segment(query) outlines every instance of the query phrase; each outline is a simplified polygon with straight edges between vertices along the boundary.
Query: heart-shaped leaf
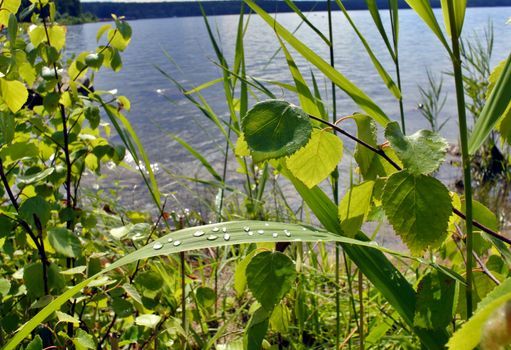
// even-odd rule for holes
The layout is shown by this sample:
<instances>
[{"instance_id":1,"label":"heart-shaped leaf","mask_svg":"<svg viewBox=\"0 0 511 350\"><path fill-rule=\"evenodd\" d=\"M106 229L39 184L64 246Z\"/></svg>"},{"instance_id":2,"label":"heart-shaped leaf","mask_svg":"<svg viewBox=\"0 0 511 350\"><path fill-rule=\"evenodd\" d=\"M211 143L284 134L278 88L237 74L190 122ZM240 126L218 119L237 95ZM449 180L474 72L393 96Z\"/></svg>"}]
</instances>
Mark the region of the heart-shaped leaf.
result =
<instances>
[{"instance_id":1,"label":"heart-shaped leaf","mask_svg":"<svg viewBox=\"0 0 511 350\"><path fill-rule=\"evenodd\" d=\"M256 104L252 109L248 111L242 122L242 127L245 139L251 150L257 152L259 161L287 156L292 154L307 144L311 134L312 128L308 115L299 108L283 100L268 100Z\"/></svg>"}]
</instances>

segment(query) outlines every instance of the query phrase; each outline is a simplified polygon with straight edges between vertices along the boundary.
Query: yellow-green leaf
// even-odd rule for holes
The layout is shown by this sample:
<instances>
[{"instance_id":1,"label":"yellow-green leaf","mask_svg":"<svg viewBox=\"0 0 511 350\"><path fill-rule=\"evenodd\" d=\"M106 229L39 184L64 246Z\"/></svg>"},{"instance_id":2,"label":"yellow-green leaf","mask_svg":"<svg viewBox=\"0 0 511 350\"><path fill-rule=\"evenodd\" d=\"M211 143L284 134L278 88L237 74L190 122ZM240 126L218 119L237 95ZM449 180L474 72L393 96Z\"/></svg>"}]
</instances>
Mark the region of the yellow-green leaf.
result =
<instances>
[{"instance_id":1,"label":"yellow-green leaf","mask_svg":"<svg viewBox=\"0 0 511 350\"><path fill-rule=\"evenodd\" d=\"M350 237L354 237L355 235L360 229L369 211L375 182L373 181L367 181L351 187L343 198L339 206L339 215L341 222L341 226L345 234Z\"/></svg>"},{"instance_id":2,"label":"yellow-green leaf","mask_svg":"<svg viewBox=\"0 0 511 350\"><path fill-rule=\"evenodd\" d=\"M10 14L16 14L20 6L21 2L21 0L4 0L1 2L0 19L0 26L7 26L9 21L9 18Z\"/></svg>"},{"instance_id":3,"label":"yellow-green leaf","mask_svg":"<svg viewBox=\"0 0 511 350\"><path fill-rule=\"evenodd\" d=\"M458 38L460 35L462 30L467 2L467 0L441 0L441 4L444 20L445 27L447 32L450 37L452 37L451 24L449 19L448 2L449 1L452 3L454 12L455 20L455 24L457 36Z\"/></svg>"},{"instance_id":4,"label":"yellow-green leaf","mask_svg":"<svg viewBox=\"0 0 511 350\"><path fill-rule=\"evenodd\" d=\"M20 110L27 100L28 98L28 93L27 89L24 84L18 81L2 79L0 77L0 84L1 96L3 100L7 105L10 110L14 113Z\"/></svg>"},{"instance_id":5,"label":"yellow-green leaf","mask_svg":"<svg viewBox=\"0 0 511 350\"><path fill-rule=\"evenodd\" d=\"M312 188L328 177L340 161L343 153L343 143L336 135L328 131L314 130L308 143L301 149L289 157L286 161L287 168L292 172L294 176L304 183L307 187Z\"/></svg>"}]
</instances>

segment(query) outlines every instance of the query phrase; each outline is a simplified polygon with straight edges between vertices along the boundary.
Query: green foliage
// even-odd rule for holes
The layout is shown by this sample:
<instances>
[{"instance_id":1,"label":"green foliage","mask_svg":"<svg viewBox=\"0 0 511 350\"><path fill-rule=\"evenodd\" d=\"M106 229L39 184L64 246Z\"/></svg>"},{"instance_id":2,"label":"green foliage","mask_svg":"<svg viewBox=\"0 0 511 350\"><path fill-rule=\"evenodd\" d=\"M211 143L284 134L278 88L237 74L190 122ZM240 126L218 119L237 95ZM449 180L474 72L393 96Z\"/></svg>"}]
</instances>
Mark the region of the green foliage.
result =
<instances>
[{"instance_id":1,"label":"green foliage","mask_svg":"<svg viewBox=\"0 0 511 350\"><path fill-rule=\"evenodd\" d=\"M404 170L390 176L385 185L382 196L382 204L389 221L411 251L417 254L430 247L435 248L440 246L447 236L447 228L451 211L451 198L447 189L441 182L433 178L421 174L417 175Z\"/></svg>"},{"instance_id":2,"label":"green foliage","mask_svg":"<svg viewBox=\"0 0 511 350\"><path fill-rule=\"evenodd\" d=\"M256 104L247 114L243 120L242 126L245 139L250 145L258 161L291 155L306 144L310 137L312 128L307 116L303 111L285 101L275 100L270 100Z\"/></svg>"},{"instance_id":3,"label":"green foliage","mask_svg":"<svg viewBox=\"0 0 511 350\"><path fill-rule=\"evenodd\" d=\"M411 173L415 175L424 174L426 175L436 171L444 160L446 151L448 144L443 138L431 131L425 130L419 131L412 135L408 136L403 135L399 126L395 121L388 124L385 130L385 136L392 146L394 150L406 169Z\"/></svg>"}]
</instances>

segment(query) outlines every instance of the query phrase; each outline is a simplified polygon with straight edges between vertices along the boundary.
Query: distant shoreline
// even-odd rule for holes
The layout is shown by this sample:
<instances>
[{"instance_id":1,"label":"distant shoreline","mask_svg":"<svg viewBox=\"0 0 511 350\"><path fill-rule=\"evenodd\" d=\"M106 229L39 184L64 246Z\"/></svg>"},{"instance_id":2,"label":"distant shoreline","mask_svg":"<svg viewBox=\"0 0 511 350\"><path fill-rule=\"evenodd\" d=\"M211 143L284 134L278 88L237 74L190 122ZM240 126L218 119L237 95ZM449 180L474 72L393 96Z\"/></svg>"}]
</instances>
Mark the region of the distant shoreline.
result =
<instances>
[{"instance_id":1,"label":"distant shoreline","mask_svg":"<svg viewBox=\"0 0 511 350\"><path fill-rule=\"evenodd\" d=\"M99 19L110 19L113 13L119 16L124 16L128 19L141 19L175 17L183 17L202 16L200 6L198 2L183 2L132 2L128 3L112 2L81 2L82 12L88 12L94 15ZM225 1L205 1L201 2L205 12L208 16L220 15L240 14L241 1L227 0ZM258 0L257 4L266 11L271 13L282 12L293 12L283 1L267 0ZM327 11L327 1L296 1L295 4L302 12L321 11ZM468 0L468 7L488 7L511 6L511 0ZM364 0L346 0L343 3L348 10L366 10L367 6ZM377 0L380 9L386 9L388 5L388 0ZM440 0L431 0L432 7L440 7ZM399 0L399 4L400 8L409 8L404 0ZM333 2L333 10L338 11L338 6ZM245 12L249 11L249 7L245 5Z\"/></svg>"}]
</instances>

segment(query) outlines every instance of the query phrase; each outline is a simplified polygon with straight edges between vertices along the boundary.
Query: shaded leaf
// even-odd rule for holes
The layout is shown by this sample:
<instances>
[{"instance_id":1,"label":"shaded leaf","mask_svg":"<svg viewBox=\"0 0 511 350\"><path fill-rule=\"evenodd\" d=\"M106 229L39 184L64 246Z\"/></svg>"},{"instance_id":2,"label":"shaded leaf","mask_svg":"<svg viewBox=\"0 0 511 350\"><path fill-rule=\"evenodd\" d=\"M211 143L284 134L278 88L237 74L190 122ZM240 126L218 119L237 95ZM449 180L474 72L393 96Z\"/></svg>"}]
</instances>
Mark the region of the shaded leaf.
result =
<instances>
[{"instance_id":1,"label":"shaded leaf","mask_svg":"<svg viewBox=\"0 0 511 350\"><path fill-rule=\"evenodd\" d=\"M444 328L448 326L452 320L456 310L457 290L457 286L456 281L438 270L433 270L422 277L417 288L417 307L414 320L414 324L418 327L431 329Z\"/></svg>"},{"instance_id":2,"label":"shaded leaf","mask_svg":"<svg viewBox=\"0 0 511 350\"><path fill-rule=\"evenodd\" d=\"M38 335L36 335L32 341L27 345L26 350L42 350L43 348L43 343L41 337Z\"/></svg>"},{"instance_id":3,"label":"shaded leaf","mask_svg":"<svg viewBox=\"0 0 511 350\"><path fill-rule=\"evenodd\" d=\"M382 196L382 204L389 221L412 253L419 253L429 247L433 248L439 246L446 238L449 219L452 213L451 208L451 198L446 187L435 178L423 175L415 175L405 171L401 171L390 176L385 185Z\"/></svg>"},{"instance_id":4,"label":"shaded leaf","mask_svg":"<svg viewBox=\"0 0 511 350\"><path fill-rule=\"evenodd\" d=\"M42 198L38 196L26 199L20 206L19 211L20 217L29 223L33 228L37 228L39 223L44 227L50 218L51 216L51 208L49 204ZM39 222L36 222L34 215L38 218Z\"/></svg>"},{"instance_id":5,"label":"shaded leaf","mask_svg":"<svg viewBox=\"0 0 511 350\"><path fill-rule=\"evenodd\" d=\"M291 155L306 144L310 137L312 128L309 118L301 109L285 101L279 100L268 100L255 104L252 109L248 111L242 122L242 127L245 139L252 150L260 154L259 161Z\"/></svg>"},{"instance_id":6,"label":"shaded leaf","mask_svg":"<svg viewBox=\"0 0 511 350\"><path fill-rule=\"evenodd\" d=\"M247 267L254 255L255 255L256 251L254 250L244 257L241 261L237 263L234 275L234 288L236 292L237 297L241 297L245 289L247 283L246 270Z\"/></svg>"},{"instance_id":7,"label":"shaded leaf","mask_svg":"<svg viewBox=\"0 0 511 350\"><path fill-rule=\"evenodd\" d=\"M290 258L279 252L271 252L267 251L258 254L252 258L246 269L248 287L261 305L267 310L272 310L275 305L281 300L290 288L296 276L294 265Z\"/></svg>"},{"instance_id":8,"label":"shaded leaf","mask_svg":"<svg viewBox=\"0 0 511 350\"><path fill-rule=\"evenodd\" d=\"M78 258L81 254L81 244L79 239L69 230L65 228L57 227L48 230L48 237L50 243L57 253L61 254L67 257L74 258Z\"/></svg>"},{"instance_id":9,"label":"shaded leaf","mask_svg":"<svg viewBox=\"0 0 511 350\"><path fill-rule=\"evenodd\" d=\"M76 334L77 335L73 338L73 342L76 347L77 350L90 349L95 349L96 345L92 336L85 331L81 329L77 329Z\"/></svg>"}]
</instances>

